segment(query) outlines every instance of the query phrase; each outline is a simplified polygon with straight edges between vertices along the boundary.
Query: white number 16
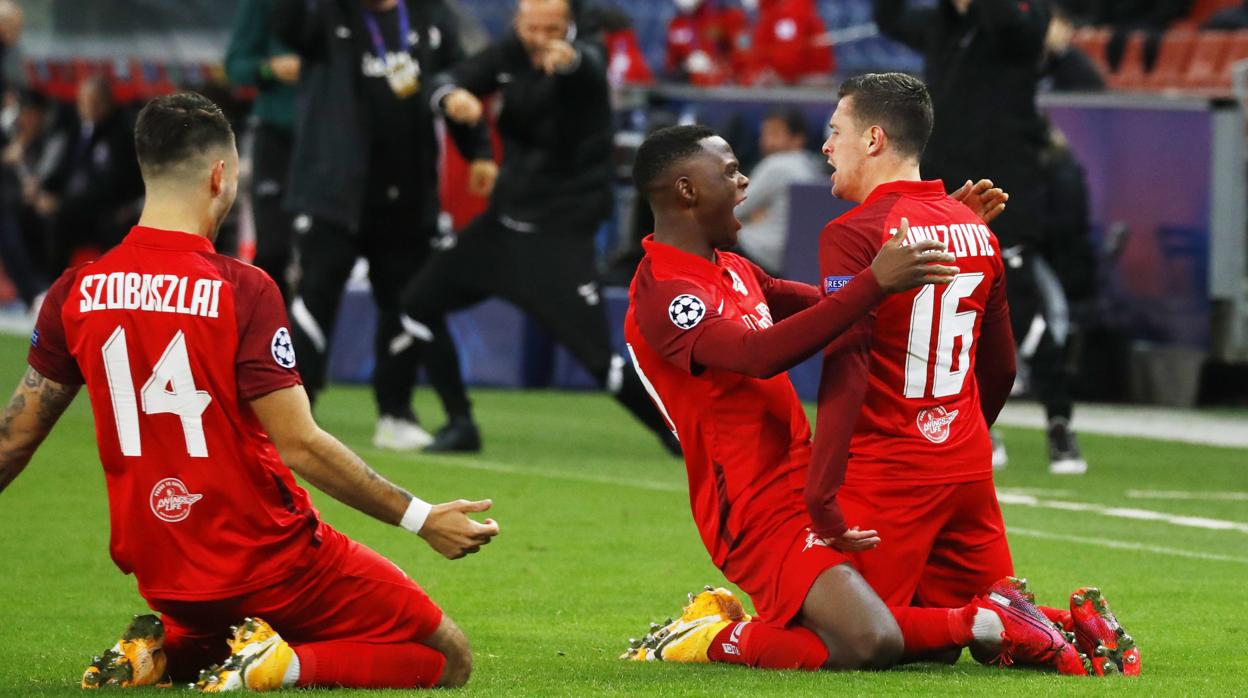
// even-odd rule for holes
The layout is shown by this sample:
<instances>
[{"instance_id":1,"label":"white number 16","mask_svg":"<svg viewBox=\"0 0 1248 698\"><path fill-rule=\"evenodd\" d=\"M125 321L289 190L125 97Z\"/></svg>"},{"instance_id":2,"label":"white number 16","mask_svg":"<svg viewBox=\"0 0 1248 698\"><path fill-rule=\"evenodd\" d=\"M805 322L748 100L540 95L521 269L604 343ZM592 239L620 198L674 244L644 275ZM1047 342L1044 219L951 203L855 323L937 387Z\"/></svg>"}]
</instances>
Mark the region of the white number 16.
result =
<instances>
[{"instance_id":1,"label":"white number 16","mask_svg":"<svg viewBox=\"0 0 1248 698\"><path fill-rule=\"evenodd\" d=\"M960 393L966 377L977 311L957 312L961 300L971 295L984 278L984 273L969 273L956 276L951 284L944 288L940 301L937 344L935 348L935 365L931 391L931 397L946 397ZM908 398L923 398L927 389L927 376L931 350L932 317L935 310L936 285L925 285L915 297L912 306L905 374L904 396ZM958 369L953 371L953 356L955 340L961 338L961 347L957 363Z\"/></svg>"}]
</instances>

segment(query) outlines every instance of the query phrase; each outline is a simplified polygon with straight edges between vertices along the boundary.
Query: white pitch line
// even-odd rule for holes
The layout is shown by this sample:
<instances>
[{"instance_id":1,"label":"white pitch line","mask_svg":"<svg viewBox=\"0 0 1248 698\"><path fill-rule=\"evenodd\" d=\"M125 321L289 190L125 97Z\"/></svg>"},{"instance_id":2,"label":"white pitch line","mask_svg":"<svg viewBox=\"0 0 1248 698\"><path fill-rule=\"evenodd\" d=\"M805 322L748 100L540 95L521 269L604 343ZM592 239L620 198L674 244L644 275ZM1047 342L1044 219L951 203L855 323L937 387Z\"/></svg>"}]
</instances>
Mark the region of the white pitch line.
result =
<instances>
[{"instance_id":1,"label":"white pitch line","mask_svg":"<svg viewBox=\"0 0 1248 698\"><path fill-rule=\"evenodd\" d=\"M1028 495L1001 493L997 499L1003 504L1070 511L1089 512L1111 517L1137 520L1161 522L1179 526L1216 530L1236 531L1248 534L1248 523L1191 516L1176 515L1143 509L1116 507L1107 507L1097 504L1052 500L1044 500Z\"/></svg>"},{"instance_id":2,"label":"white pitch line","mask_svg":"<svg viewBox=\"0 0 1248 698\"><path fill-rule=\"evenodd\" d=\"M1137 543L1046 532L1030 529L1007 526L1007 536L1020 536L1122 550L1127 550L1210 561L1230 562L1248 564L1248 558L1157 546Z\"/></svg>"},{"instance_id":3,"label":"white pitch line","mask_svg":"<svg viewBox=\"0 0 1248 698\"><path fill-rule=\"evenodd\" d=\"M472 470L533 476L537 477L595 484L619 486L652 491L678 493L687 493L687 486L683 483L671 483L649 480L621 478L531 467L524 467L477 459L421 453L419 462L433 462L443 465L456 466Z\"/></svg>"},{"instance_id":4,"label":"white pitch line","mask_svg":"<svg viewBox=\"0 0 1248 698\"><path fill-rule=\"evenodd\" d=\"M1138 490L1132 489L1125 492L1125 497L1140 499L1163 499L1225 501L1248 501L1248 492L1237 492L1233 491L1223 492L1201 491L1175 491L1153 490Z\"/></svg>"}]
</instances>

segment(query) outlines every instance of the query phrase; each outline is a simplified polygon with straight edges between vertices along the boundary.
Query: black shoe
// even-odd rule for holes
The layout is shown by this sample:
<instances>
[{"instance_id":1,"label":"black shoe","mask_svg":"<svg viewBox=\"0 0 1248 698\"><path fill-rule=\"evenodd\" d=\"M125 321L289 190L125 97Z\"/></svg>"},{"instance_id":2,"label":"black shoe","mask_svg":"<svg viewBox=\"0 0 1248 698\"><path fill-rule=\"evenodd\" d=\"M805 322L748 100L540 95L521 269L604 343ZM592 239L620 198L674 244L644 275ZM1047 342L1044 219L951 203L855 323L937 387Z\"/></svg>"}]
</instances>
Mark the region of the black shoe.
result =
<instances>
[{"instance_id":1,"label":"black shoe","mask_svg":"<svg viewBox=\"0 0 1248 698\"><path fill-rule=\"evenodd\" d=\"M1050 474L1079 475L1086 473L1088 466L1081 454L1076 435L1070 427L1068 419L1057 417L1049 421L1048 433L1050 464Z\"/></svg>"},{"instance_id":2,"label":"black shoe","mask_svg":"<svg viewBox=\"0 0 1248 698\"><path fill-rule=\"evenodd\" d=\"M444 452L454 452L475 453L481 451L482 445L478 428L474 421L469 417L452 417L445 426L436 433L433 443L422 450L435 453Z\"/></svg>"}]
</instances>

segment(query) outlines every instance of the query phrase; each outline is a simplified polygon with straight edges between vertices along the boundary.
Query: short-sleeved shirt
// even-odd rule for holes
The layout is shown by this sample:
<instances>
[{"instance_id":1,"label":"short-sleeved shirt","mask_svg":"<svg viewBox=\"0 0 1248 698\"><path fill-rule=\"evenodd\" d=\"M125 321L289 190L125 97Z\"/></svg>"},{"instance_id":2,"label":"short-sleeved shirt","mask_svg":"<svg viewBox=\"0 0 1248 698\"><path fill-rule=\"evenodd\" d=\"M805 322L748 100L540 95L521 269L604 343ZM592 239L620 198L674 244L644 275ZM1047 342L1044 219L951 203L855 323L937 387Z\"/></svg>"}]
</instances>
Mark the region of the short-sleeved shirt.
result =
<instances>
[{"instance_id":1,"label":"short-sleeved shirt","mask_svg":"<svg viewBox=\"0 0 1248 698\"><path fill-rule=\"evenodd\" d=\"M120 245L95 262L66 271L49 290L33 335L28 362L41 374L62 384L86 384L94 415L99 453L109 494L112 559L125 572L134 574L145 597L190 600L230 597L279 580L319 542L323 526L305 491L298 485L263 430L247 401L300 383L286 314L276 284L262 270L215 253L206 237L136 226Z\"/></svg>"},{"instance_id":2,"label":"short-sleeved shirt","mask_svg":"<svg viewBox=\"0 0 1248 698\"><path fill-rule=\"evenodd\" d=\"M852 437L845 484L945 484L991 478L991 443L981 407L975 372L976 361L995 357L977 357L976 346L986 314L999 321L1007 312L1004 270L996 237L972 211L946 194L942 181L897 181L877 187L860 206L828 224L820 238L820 262L826 290L832 290L869 265L881 247L899 228L901 218L908 218L911 242L927 239L943 241L961 272L949 286L928 286L889 296L862 325L871 328L869 383ZM836 408L819 404L820 412ZM817 438L816 459L822 454ZM823 413L816 429L822 429ZM829 419L845 418L831 413Z\"/></svg>"},{"instance_id":3,"label":"short-sleeved shirt","mask_svg":"<svg viewBox=\"0 0 1248 698\"><path fill-rule=\"evenodd\" d=\"M693 359L693 347L706 328L722 322L739 323L754 330L769 327L773 321L760 282L767 275L748 260L728 252L717 252L714 262L648 238L642 242L646 253L630 287L630 307L625 320L625 338L637 372L681 443L687 469L690 503L700 535L715 564L721 568L734 552L744 552L810 521L802 504L810 453L809 423L786 373L764 380L725 370L698 366Z\"/></svg>"}]
</instances>

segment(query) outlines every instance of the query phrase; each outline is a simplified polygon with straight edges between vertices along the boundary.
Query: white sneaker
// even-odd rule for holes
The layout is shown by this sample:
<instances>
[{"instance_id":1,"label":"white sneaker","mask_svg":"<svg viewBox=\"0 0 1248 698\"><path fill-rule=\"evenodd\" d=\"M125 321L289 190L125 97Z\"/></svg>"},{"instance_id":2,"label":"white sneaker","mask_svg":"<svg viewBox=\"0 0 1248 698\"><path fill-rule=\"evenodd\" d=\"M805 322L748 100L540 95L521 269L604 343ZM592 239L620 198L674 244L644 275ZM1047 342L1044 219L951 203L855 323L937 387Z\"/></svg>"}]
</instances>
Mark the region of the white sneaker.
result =
<instances>
[{"instance_id":1,"label":"white sneaker","mask_svg":"<svg viewBox=\"0 0 1248 698\"><path fill-rule=\"evenodd\" d=\"M1049 421L1048 434L1050 457L1050 473L1060 475L1081 475L1087 473L1088 465L1086 460L1082 457L1077 438L1067 419L1058 417Z\"/></svg>"},{"instance_id":2,"label":"white sneaker","mask_svg":"<svg viewBox=\"0 0 1248 698\"><path fill-rule=\"evenodd\" d=\"M990 435L992 443L992 466L994 470L1002 470L1008 465L1008 456L1004 442L1000 435L995 431L990 431Z\"/></svg>"},{"instance_id":3,"label":"white sneaker","mask_svg":"<svg viewBox=\"0 0 1248 698\"><path fill-rule=\"evenodd\" d=\"M433 437L416 422L396 417L383 415L379 418L373 439L373 446L379 449L406 451L420 450L433 443Z\"/></svg>"}]
</instances>

